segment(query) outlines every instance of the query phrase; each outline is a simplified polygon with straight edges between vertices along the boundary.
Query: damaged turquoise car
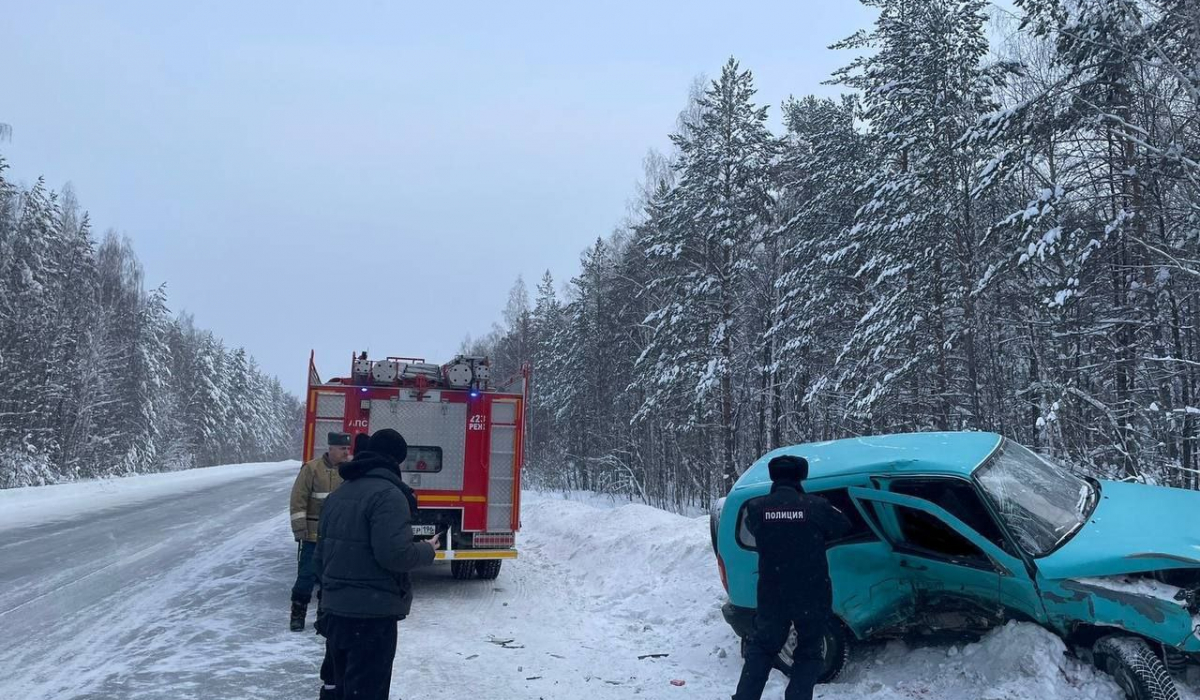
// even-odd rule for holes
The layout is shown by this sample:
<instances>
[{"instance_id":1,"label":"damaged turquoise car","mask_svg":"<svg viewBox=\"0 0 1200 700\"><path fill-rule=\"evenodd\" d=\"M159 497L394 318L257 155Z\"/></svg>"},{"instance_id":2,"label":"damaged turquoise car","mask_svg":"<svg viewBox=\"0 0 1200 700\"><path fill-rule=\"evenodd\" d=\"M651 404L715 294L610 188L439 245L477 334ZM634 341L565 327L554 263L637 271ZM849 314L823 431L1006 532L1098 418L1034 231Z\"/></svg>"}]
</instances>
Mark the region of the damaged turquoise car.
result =
<instances>
[{"instance_id":1,"label":"damaged turquoise car","mask_svg":"<svg viewBox=\"0 0 1200 700\"><path fill-rule=\"evenodd\" d=\"M1061 636L1072 650L1111 674L1130 700L1177 700L1175 677L1200 660L1200 492L1098 480L1071 474L1015 442L987 432L896 434L799 445L772 451L753 464L712 511L712 537L720 574L729 596L722 612L743 641L752 629L756 603L757 557L754 538L743 524L747 503L770 492L767 461L782 454L805 456L811 468L804 490L823 495L853 521L853 531L828 549L836 622L826 632L824 681L834 678L846 662L852 641L955 633L978 634L1013 620L1037 623ZM781 671L790 669L790 642L777 661Z\"/></svg>"}]
</instances>

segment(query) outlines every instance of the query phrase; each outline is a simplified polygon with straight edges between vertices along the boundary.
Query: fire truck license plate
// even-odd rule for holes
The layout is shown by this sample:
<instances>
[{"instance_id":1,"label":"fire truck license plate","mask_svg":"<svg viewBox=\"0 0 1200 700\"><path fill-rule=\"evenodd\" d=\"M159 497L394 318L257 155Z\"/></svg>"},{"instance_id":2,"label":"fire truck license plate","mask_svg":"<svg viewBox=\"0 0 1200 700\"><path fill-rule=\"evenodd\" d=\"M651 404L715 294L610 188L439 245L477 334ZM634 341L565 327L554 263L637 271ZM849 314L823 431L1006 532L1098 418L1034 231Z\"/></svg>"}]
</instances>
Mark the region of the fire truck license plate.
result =
<instances>
[{"instance_id":1,"label":"fire truck license plate","mask_svg":"<svg viewBox=\"0 0 1200 700\"><path fill-rule=\"evenodd\" d=\"M413 531L415 536L432 536L436 534L436 525L423 525L417 524L412 526Z\"/></svg>"}]
</instances>

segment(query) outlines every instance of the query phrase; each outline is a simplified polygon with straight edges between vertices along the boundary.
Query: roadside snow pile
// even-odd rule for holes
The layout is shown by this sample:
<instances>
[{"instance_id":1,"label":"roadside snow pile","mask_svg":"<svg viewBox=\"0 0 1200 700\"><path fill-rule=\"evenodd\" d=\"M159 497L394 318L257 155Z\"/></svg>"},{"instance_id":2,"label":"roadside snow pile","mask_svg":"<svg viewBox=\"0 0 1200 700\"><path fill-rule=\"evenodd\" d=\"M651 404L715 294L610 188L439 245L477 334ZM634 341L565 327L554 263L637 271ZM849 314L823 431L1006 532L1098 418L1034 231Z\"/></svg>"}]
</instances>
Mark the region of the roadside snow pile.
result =
<instances>
[{"instance_id":1,"label":"roadside snow pile","mask_svg":"<svg viewBox=\"0 0 1200 700\"><path fill-rule=\"evenodd\" d=\"M902 642L892 642L881 649L871 650L855 658L840 682L826 687L824 698L969 698L981 700L1026 700L1034 698L1061 700L1118 700L1122 695L1113 681L1082 662L1065 654L1065 646L1057 636L1033 624L1011 623L990 633L979 642L963 646L911 648Z\"/></svg>"},{"instance_id":2,"label":"roadside snow pile","mask_svg":"<svg viewBox=\"0 0 1200 700\"><path fill-rule=\"evenodd\" d=\"M627 494L616 494L577 490L556 490L538 491L534 489L525 491L525 493L536 492L541 498L568 500L593 506L607 510L626 505L637 504L643 504ZM686 517L707 517L708 511L698 505L688 504L675 508L655 508L661 510L684 515Z\"/></svg>"},{"instance_id":3,"label":"roadside snow pile","mask_svg":"<svg viewBox=\"0 0 1200 700\"><path fill-rule=\"evenodd\" d=\"M552 562L563 562L586 573L583 592L596 610L617 614L653 625L680 625L706 621L721 621L720 605L724 597L709 539L707 517L688 518L636 503L606 508L541 495L523 501L522 520L537 523L542 555Z\"/></svg>"},{"instance_id":4,"label":"roadside snow pile","mask_svg":"<svg viewBox=\"0 0 1200 700\"><path fill-rule=\"evenodd\" d=\"M235 464L109 479L91 480L51 485L0 490L0 530L57 522L115 507L179 495L251 476L278 471L294 471L300 464L292 459L281 462Z\"/></svg>"}]
</instances>

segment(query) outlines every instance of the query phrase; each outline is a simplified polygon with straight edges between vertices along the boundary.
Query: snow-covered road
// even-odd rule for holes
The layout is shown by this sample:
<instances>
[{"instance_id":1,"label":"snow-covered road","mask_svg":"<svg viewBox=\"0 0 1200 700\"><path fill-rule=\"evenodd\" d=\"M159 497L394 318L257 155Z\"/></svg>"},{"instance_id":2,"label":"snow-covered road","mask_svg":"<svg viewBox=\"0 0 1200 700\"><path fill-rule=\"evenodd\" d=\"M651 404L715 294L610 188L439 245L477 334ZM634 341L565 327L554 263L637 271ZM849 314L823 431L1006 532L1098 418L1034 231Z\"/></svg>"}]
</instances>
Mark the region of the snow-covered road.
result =
<instances>
[{"instance_id":1,"label":"snow-covered road","mask_svg":"<svg viewBox=\"0 0 1200 700\"><path fill-rule=\"evenodd\" d=\"M26 514L0 523L0 666L0 697L28 700L192 699L267 700L315 698L321 647L319 637L287 632L287 607L296 551L287 524L286 501L295 463L218 468L206 475L160 475L110 482L96 498L86 498L97 488L78 485L0 493L0 509ZM583 504L546 495L525 495L520 560L508 562L497 581L454 581L442 565L417 575L413 615L402 623L393 699L722 698L732 693L740 667L735 639L719 617L720 589L708 547L707 522L636 505ZM821 688L817 697L932 700L1034 698L1118 700L1117 689L1107 678L1062 655L1059 641L1034 626L1013 626L968 647L909 649L900 643L860 650L842 682ZM782 682L775 678L766 698L782 697Z\"/></svg>"}]
</instances>

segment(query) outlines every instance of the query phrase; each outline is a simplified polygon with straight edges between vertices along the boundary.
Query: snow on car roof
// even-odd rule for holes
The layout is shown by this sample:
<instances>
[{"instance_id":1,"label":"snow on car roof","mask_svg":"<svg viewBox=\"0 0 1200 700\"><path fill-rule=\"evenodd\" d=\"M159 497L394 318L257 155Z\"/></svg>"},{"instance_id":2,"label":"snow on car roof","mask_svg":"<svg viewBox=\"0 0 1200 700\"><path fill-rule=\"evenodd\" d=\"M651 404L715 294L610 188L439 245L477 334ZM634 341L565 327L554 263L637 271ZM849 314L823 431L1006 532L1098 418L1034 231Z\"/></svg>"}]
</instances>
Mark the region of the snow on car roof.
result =
<instances>
[{"instance_id":1,"label":"snow on car roof","mask_svg":"<svg viewBox=\"0 0 1200 700\"><path fill-rule=\"evenodd\" d=\"M859 437L831 441L800 444L777 449L762 456L740 478L736 487L750 486L769 481L767 465L772 458L783 455L803 456L810 463L810 479L842 476L867 472L905 472L924 471L969 476L994 450L1002 438L999 434L983 432L920 432Z\"/></svg>"}]
</instances>

